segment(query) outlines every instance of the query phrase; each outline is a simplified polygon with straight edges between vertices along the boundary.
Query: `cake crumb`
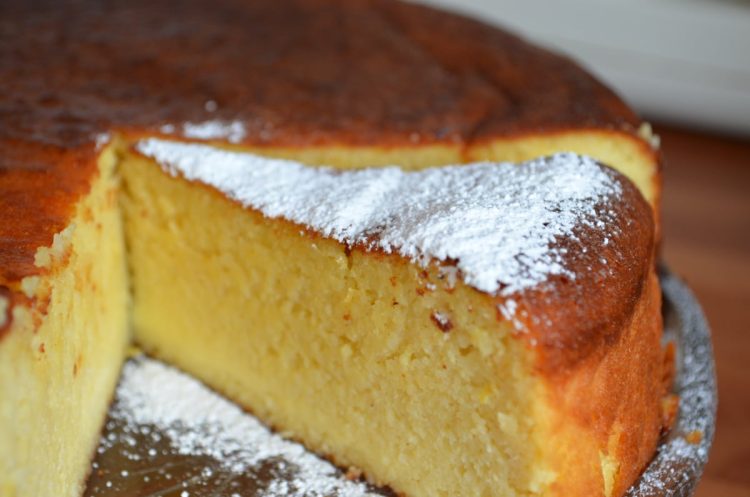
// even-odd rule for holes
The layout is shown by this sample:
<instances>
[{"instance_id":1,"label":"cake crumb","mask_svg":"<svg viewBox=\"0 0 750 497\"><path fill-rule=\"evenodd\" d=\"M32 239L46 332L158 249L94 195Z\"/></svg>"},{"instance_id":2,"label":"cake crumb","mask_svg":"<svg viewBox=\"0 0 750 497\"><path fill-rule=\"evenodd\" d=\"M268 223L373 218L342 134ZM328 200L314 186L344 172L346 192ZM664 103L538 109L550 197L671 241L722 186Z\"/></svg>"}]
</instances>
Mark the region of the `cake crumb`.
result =
<instances>
[{"instance_id":1,"label":"cake crumb","mask_svg":"<svg viewBox=\"0 0 750 497\"><path fill-rule=\"evenodd\" d=\"M434 324L444 333L449 332L454 326L448 314L436 311L433 311L430 317Z\"/></svg>"},{"instance_id":2,"label":"cake crumb","mask_svg":"<svg viewBox=\"0 0 750 497\"><path fill-rule=\"evenodd\" d=\"M362 477L363 473L361 469L353 466L349 466L345 474L345 478L351 481L359 481Z\"/></svg>"},{"instance_id":3,"label":"cake crumb","mask_svg":"<svg viewBox=\"0 0 750 497\"><path fill-rule=\"evenodd\" d=\"M661 403L662 413L662 434L668 433L672 428L676 420L679 409L679 396L673 394L669 394L663 398Z\"/></svg>"},{"instance_id":4,"label":"cake crumb","mask_svg":"<svg viewBox=\"0 0 750 497\"><path fill-rule=\"evenodd\" d=\"M697 430L695 430L686 434L684 438L687 442L691 444L696 445L701 443L703 439L703 435L701 431Z\"/></svg>"}]
</instances>

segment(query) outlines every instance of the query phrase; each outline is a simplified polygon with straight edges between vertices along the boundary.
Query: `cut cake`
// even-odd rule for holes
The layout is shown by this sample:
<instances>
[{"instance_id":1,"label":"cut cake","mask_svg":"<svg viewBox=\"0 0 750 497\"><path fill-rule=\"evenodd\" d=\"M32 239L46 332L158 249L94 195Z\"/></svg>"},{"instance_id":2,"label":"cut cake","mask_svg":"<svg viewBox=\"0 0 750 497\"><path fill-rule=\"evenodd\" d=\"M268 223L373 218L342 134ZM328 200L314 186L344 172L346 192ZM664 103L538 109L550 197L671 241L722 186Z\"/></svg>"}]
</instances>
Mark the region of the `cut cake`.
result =
<instances>
[{"instance_id":1,"label":"cut cake","mask_svg":"<svg viewBox=\"0 0 750 497\"><path fill-rule=\"evenodd\" d=\"M154 2L0 4L0 76L6 89L0 97L0 496L79 495L131 333L147 352L175 364L339 464L360 466L369 479L410 495L621 495L653 454L661 424L662 370L658 285L652 265L659 196L659 159L646 126L611 92L570 61L474 21L418 6L387 1L202 2L189 0L176 10ZM407 171L477 161L521 161L563 150L589 155L620 170L638 186L591 160L568 153L518 166L487 164ZM363 172L336 172L320 165Z\"/></svg>"}]
</instances>

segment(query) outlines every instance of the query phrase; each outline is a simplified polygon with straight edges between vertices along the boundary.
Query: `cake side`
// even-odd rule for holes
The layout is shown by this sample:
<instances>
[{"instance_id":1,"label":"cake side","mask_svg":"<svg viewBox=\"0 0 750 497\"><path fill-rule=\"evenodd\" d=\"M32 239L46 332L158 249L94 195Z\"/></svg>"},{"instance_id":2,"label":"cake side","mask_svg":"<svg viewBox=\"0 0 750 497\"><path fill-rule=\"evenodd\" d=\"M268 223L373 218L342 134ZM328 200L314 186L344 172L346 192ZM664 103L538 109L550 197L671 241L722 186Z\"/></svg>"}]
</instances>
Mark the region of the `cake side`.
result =
<instances>
[{"instance_id":1,"label":"cake side","mask_svg":"<svg viewBox=\"0 0 750 497\"><path fill-rule=\"evenodd\" d=\"M517 161L559 150L536 142L558 132L584 137L594 128L612 132L614 149L637 138L638 119L619 99L572 62L529 45L512 35L450 14L394 2L350 2L326 0L244 2L232 0L214 1L208 9L200 0L181 2L178 18L168 7L141 0L104 6L96 2L43 3L3 2L0 12L0 74L6 89L0 96L0 212L10 213L0 226L0 284L13 285L37 272L32 261L36 248L49 245L71 220L77 200L89 190L95 170L96 142L102 133L136 131L158 134L170 129L177 135L201 139L211 136L227 143L235 142L314 163L366 166L393 163L423 167L481 159ZM527 140L523 156L502 149L484 150L498 140ZM598 150L578 146L574 139L569 148L623 168L618 154L598 155ZM633 174L655 177L656 163L646 153ZM658 194L634 178L654 204Z\"/></svg>"},{"instance_id":2,"label":"cake side","mask_svg":"<svg viewBox=\"0 0 750 497\"><path fill-rule=\"evenodd\" d=\"M0 493L3 497L54 496L76 497L81 494L111 395L118 377L129 335L127 328L128 296L122 228L117 200L117 183L114 173L115 157L112 149L102 155L90 192L74 205L72 220L64 230L54 235L54 242L48 247L39 247L35 252L36 275L23 278L17 287L0 286L0 438Z\"/></svg>"},{"instance_id":3,"label":"cake side","mask_svg":"<svg viewBox=\"0 0 750 497\"><path fill-rule=\"evenodd\" d=\"M502 304L503 311L510 304L517 316L514 322L536 343L537 367L544 379L538 405L540 443L559 475L550 490L553 495L622 495L638 477L651 459L663 428L662 401L669 391L662 380L665 376L666 352L662 346L661 297L654 261L654 231L651 211L632 184L623 182L621 198L627 200L620 206L623 223L620 230L602 229L590 225L582 228L586 233L578 235L589 243L577 261L580 269L574 282L556 276L553 293L548 295L545 288L531 290ZM609 279L607 272L618 276Z\"/></svg>"},{"instance_id":4,"label":"cake side","mask_svg":"<svg viewBox=\"0 0 750 497\"><path fill-rule=\"evenodd\" d=\"M650 270L630 316L618 328L618 337L594 348L586 358L560 372L548 371L544 374L544 385L538 394L537 417L540 446L559 476L551 486L550 495L603 495L607 497L623 495L637 479L652 458L662 432L666 428L662 402L669 390L661 380L665 373L665 352L661 343L661 296L656 275Z\"/></svg>"},{"instance_id":5,"label":"cake side","mask_svg":"<svg viewBox=\"0 0 750 497\"><path fill-rule=\"evenodd\" d=\"M582 227L586 234L579 234L588 244L576 262L580 270L573 282L557 276L550 295L545 288L530 290L501 304L502 311L510 305L516 312L515 324L536 343L537 367L544 379L537 406L541 443L560 476L551 487L553 495L622 495L638 477L653 456L665 419L661 403L669 391L663 380L671 364L662 345L661 295L654 263L654 229L651 211L634 186L623 181L621 197L621 230L601 229L590 225ZM571 246L562 241L571 250L582 250Z\"/></svg>"}]
</instances>

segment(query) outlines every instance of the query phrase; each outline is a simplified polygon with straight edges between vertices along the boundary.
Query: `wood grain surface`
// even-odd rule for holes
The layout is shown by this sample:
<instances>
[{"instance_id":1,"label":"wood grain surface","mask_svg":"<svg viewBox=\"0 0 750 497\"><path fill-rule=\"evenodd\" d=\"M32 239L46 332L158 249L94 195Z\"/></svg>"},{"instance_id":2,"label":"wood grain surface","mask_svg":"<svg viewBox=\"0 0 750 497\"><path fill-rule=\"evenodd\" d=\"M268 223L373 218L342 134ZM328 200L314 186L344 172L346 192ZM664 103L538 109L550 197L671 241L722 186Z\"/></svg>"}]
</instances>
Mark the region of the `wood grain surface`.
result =
<instances>
[{"instance_id":1,"label":"wood grain surface","mask_svg":"<svg viewBox=\"0 0 750 497\"><path fill-rule=\"evenodd\" d=\"M706 470L695 497L750 497L750 141L725 138L656 125L665 156L665 193L663 201L664 227L663 258L674 271L685 279L696 294L707 316L713 335L718 375L719 403L717 431Z\"/></svg>"}]
</instances>

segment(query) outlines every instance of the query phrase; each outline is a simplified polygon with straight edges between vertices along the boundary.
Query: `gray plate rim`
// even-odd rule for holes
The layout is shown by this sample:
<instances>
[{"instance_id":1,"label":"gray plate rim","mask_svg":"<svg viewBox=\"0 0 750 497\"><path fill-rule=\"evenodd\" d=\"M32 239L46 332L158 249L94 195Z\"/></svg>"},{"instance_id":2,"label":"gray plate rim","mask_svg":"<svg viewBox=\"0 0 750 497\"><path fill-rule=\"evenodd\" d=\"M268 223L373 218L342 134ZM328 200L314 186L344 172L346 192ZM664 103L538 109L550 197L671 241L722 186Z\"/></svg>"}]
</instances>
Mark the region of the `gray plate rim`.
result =
<instances>
[{"instance_id":1,"label":"gray plate rim","mask_svg":"<svg viewBox=\"0 0 750 497\"><path fill-rule=\"evenodd\" d=\"M680 398L678 416L672 429L660 444L655 456L640 478L627 493L626 497L688 497L692 495L703 472L715 432L717 404L717 388L713 350L710 330L704 314L695 296L685 283L664 265L659 270L663 297L664 339L676 343L676 372L673 390ZM688 441L688 434L700 433L700 442Z\"/></svg>"}]
</instances>

